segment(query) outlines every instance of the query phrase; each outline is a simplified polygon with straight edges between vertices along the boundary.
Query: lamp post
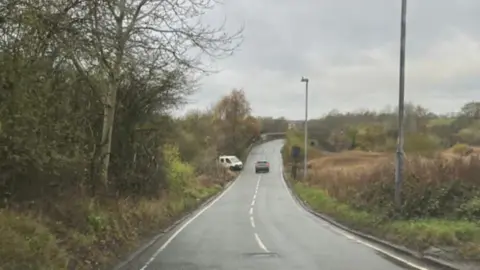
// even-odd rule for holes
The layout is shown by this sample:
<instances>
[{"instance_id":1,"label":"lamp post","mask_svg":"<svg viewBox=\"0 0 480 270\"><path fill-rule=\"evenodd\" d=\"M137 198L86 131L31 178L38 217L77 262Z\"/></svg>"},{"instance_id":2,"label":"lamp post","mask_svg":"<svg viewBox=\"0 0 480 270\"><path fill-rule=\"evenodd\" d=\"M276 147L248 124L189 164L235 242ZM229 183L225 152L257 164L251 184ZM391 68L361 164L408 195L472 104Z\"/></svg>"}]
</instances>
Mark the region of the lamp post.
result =
<instances>
[{"instance_id":1,"label":"lamp post","mask_svg":"<svg viewBox=\"0 0 480 270\"><path fill-rule=\"evenodd\" d=\"M403 179L404 151L403 147L404 145L404 102L405 68L405 54L406 32L406 16L407 0L402 0L401 15L401 27L400 50L400 56L399 79L399 89L398 112L398 133L396 155L395 182L395 204L398 210L401 206L401 191Z\"/></svg>"},{"instance_id":2,"label":"lamp post","mask_svg":"<svg viewBox=\"0 0 480 270\"><path fill-rule=\"evenodd\" d=\"M309 79L305 77L302 77L301 80L302 83L305 83L305 111L304 138L304 171L303 176L305 181L307 178L307 168L308 138L308 89Z\"/></svg>"}]
</instances>

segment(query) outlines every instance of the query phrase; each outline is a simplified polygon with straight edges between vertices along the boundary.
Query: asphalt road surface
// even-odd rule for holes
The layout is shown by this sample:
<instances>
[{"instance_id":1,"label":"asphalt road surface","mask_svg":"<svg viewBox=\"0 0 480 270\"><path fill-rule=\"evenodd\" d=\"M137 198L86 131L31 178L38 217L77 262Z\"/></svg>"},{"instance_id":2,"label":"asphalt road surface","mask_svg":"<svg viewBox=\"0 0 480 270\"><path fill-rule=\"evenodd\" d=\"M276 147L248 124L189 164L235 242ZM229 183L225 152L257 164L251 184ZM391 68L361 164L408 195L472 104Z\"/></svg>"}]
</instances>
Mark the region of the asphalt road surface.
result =
<instances>
[{"instance_id":1,"label":"asphalt road surface","mask_svg":"<svg viewBox=\"0 0 480 270\"><path fill-rule=\"evenodd\" d=\"M409 259L390 253L395 259L383 254L389 252L352 236L335 228L304 210L292 197L282 178L282 162L280 152L282 141L278 140L260 145L253 149L247 160L244 170L236 181L212 204L200 210L161 240L152 252L142 257L134 266L130 265L128 269L145 270L242 270L246 269L263 270L298 270L302 269L315 270L375 270L428 269L419 266L417 262L411 263ZM258 159L267 159L271 165L271 172L264 174L255 174L253 164Z\"/></svg>"}]
</instances>

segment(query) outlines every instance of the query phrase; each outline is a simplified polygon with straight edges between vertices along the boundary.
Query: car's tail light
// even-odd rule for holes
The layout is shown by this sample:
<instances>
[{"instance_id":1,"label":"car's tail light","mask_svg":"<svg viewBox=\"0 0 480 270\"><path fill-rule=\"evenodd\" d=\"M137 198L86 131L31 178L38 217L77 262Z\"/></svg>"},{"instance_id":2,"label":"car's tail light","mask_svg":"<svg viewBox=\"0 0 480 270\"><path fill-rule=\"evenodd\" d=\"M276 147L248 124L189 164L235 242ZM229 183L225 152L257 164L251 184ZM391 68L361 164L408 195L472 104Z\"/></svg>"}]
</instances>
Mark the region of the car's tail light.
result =
<instances>
[{"instance_id":1,"label":"car's tail light","mask_svg":"<svg viewBox=\"0 0 480 270\"><path fill-rule=\"evenodd\" d=\"M268 162L266 163L267 167L269 167L269 163Z\"/></svg>"}]
</instances>

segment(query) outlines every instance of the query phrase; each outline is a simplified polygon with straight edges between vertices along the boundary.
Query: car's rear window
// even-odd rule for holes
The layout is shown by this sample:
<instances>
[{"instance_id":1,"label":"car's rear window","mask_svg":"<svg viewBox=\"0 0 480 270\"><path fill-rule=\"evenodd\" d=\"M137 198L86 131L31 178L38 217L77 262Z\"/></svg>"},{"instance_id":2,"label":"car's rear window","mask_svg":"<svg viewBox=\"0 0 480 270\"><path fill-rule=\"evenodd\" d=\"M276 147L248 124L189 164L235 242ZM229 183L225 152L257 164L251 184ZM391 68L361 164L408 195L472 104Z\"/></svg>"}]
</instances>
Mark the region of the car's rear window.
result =
<instances>
[{"instance_id":1,"label":"car's rear window","mask_svg":"<svg viewBox=\"0 0 480 270\"><path fill-rule=\"evenodd\" d=\"M258 164L262 164L269 163L267 161L257 161Z\"/></svg>"}]
</instances>

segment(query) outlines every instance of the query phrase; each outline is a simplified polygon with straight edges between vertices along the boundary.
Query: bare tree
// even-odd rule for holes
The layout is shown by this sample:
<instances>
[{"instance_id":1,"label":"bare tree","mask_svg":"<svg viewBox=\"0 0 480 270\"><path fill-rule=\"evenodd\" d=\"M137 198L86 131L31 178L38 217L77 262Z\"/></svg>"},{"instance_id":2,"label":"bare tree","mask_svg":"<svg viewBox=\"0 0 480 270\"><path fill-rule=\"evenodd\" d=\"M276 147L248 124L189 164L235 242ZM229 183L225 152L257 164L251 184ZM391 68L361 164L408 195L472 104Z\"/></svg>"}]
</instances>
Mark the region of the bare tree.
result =
<instances>
[{"instance_id":1,"label":"bare tree","mask_svg":"<svg viewBox=\"0 0 480 270\"><path fill-rule=\"evenodd\" d=\"M77 1L77 10L73 14L78 17L76 26L70 28L66 35L60 37L69 49L69 56L78 71L86 77L98 83L90 83L98 92L103 105L103 125L100 141L99 154L101 162L101 173L100 180L104 187L108 188L108 172L110 157L113 127L118 90L124 82L127 71L133 67L139 74L148 76L152 79L162 79L166 71L170 72L174 70L187 74L192 71L208 72L202 65L201 57L206 56L213 60L231 55L241 42L242 29L232 34L227 34L223 24L216 29L201 23L202 16L220 2L213 0L188 0L184 1L166 0L86 0L81 3ZM90 70L95 70L97 75L94 79L88 74Z\"/></svg>"},{"instance_id":2,"label":"bare tree","mask_svg":"<svg viewBox=\"0 0 480 270\"><path fill-rule=\"evenodd\" d=\"M230 151L237 155L245 145L245 128L251 129L250 128L248 123L251 123L251 119L249 118L251 111L250 103L248 101L243 90L233 89L229 95L223 97L216 105L214 109L214 122L220 133L225 135L220 148L224 151Z\"/></svg>"}]
</instances>

